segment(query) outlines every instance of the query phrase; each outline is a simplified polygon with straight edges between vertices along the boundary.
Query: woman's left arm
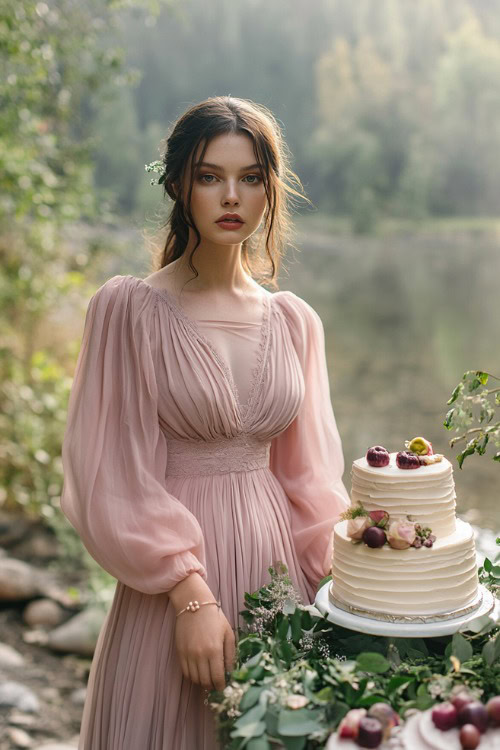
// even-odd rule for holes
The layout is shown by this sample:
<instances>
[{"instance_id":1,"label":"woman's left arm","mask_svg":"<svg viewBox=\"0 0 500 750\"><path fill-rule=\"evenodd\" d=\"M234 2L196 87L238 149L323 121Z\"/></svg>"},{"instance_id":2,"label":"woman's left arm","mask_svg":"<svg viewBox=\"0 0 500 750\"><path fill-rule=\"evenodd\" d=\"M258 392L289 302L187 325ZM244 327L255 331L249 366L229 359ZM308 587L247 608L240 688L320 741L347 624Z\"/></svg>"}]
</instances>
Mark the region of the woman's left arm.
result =
<instances>
[{"instance_id":1,"label":"woman's left arm","mask_svg":"<svg viewBox=\"0 0 500 750\"><path fill-rule=\"evenodd\" d=\"M269 466L284 489L291 503L292 533L300 565L311 586L316 588L320 580L330 573L333 532L333 526L351 501L342 480L344 461L342 446L330 398L330 390L325 351L324 328L320 317L310 305L295 294L289 292L279 298L302 369L305 386L305 395L298 414L285 431L272 440Z\"/></svg>"}]
</instances>

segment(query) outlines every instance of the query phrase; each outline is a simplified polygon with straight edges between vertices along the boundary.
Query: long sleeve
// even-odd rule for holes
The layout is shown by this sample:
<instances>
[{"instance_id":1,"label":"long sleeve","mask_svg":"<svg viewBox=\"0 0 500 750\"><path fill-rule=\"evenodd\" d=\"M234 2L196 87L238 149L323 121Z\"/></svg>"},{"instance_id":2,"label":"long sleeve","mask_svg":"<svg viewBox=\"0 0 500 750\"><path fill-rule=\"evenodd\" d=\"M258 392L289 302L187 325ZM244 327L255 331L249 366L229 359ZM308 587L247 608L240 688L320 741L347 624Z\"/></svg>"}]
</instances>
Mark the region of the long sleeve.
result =
<instances>
[{"instance_id":1,"label":"long sleeve","mask_svg":"<svg viewBox=\"0 0 500 750\"><path fill-rule=\"evenodd\" d=\"M115 276L100 287L90 301L87 311L82 341L69 400L67 421L62 450L64 480L60 508L78 533L90 555L110 574L130 587L148 594L167 592L192 572L197 572L207 581L204 539L198 520L182 503L166 490L167 447L165 437L159 427L156 378L147 322L153 308L145 285L138 285L133 277Z\"/></svg>"},{"instance_id":2,"label":"long sleeve","mask_svg":"<svg viewBox=\"0 0 500 750\"><path fill-rule=\"evenodd\" d=\"M300 362L305 386L304 397L297 415L288 427L271 442L270 468L282 485L291 503L292 533L300 565L310 584L314 587L330 572L333 534L333 526L351 501L342 480L344 460L341 442L330 398L330 391L325 351L325 341L323 325L319 316L309 304L293 293L279 294L280 304L285 315L293 344Z\"/></svg>"}]
</instances>

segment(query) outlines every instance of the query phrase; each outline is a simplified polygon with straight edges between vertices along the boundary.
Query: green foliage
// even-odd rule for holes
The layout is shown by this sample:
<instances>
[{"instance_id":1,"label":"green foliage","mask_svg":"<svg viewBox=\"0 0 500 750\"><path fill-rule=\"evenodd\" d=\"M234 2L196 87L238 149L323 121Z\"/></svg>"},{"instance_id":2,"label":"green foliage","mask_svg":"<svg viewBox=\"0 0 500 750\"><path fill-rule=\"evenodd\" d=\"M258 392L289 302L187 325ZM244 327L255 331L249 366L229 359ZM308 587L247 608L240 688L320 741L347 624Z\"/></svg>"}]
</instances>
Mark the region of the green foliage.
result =
<instances>
[{"instance_id":1,"label":"green foliage","mask_svg":"<svg viewBox=\"0 0 500 750\"><path fill-rule=\"evenodd\" d=\"M271 582L252 594L245 594L246 607L242 612L247 627L239 630L236 665L223 692L212 691L208 703L215 712L221 745L231 750L247 747L271 747L271 741L287 748L321 748L350 708L366 708L378 701L389 702L402 718L409 709L425 710L437 701L446 700L457 686L464 685L476 696L484 701L497 694L500 677L500 623L487 616L477 618L452 636L436 638L384 638L357 633L332 624L312 605L289 607L291 583L284 565L269 569ZM261 617L262 610L275 613L263 621ZM278 600L273 599L272 591L279 592Z\"/></svg>"},{"instance_id":2,"label":"green foliage","mask_svg":"<svg viewBox=\"0 0 500 750\"><path fill-rule=\"evenodd\" d=\"M92 119L107 88L126 86L134 77L123 71L123 53L104 39L104 32L115 28L116 10L121 6L142 6L158 13L159 2L97 2L74 3L66 0L57 3L5 0L0 7L0 100L0 316L2 320L2 346L0 350L0 428L2 432L2 450L0 454L0 502L7 509L43 518L55 531L60 543L63 562L85 562L91 571L91 594L99 600L102 587L109 591L111 577L98 572L71 526L63 517L58 506L62 485L61 445L66 419L66 409L77 346L76 342L68 347L57 344L57 336L66 322L68 308L89 297L93 286L85 279L102 245L79 236L67 249L67 228L79 220L89 222L110 219L109 204L99 202L94 183Z\"/></svg>"},{"instance_id":3,"label":"green foliage","mask_svg":"<svg viewBox=\"0 0 500 750\"><path fill-rule=\"evenodd\" d=\"M45 351L34 351L29 363L30 383L26 379L24 369L20 360L12 357L8 349L2 349L0 353L0 373L1 379L0 402L0 429L3 437L0 458L0 484L3 489L3 506L12 509L18 504L35 516L41 516L48 520L55 516L62 485L62 469L60 457L61 439L65 424L67 399L71 383L58 362Z\"/></svg>"},{"instance_id":4,"label":"green foliage","mask_svg":"<svg viewBox=\"0 0 500 750\"><path fill-rule=\"evenodd\" d=\"M461 441L467 442L464 448L457 456L460 469L466 457L474 454L485 455L488 444L500 448L500 420L494 421L500 402L500 387L492 388L485 388L490 378L500 382L500 378L485 372L472 370L464 373L462 380L456 387L447 403L454 406L447 412L444 425L447 430L453 430L463 433L450 440L450 447ZM493 456L494 461L500 461L500 450L496 450Z\"/></svg>"}]
</instances>

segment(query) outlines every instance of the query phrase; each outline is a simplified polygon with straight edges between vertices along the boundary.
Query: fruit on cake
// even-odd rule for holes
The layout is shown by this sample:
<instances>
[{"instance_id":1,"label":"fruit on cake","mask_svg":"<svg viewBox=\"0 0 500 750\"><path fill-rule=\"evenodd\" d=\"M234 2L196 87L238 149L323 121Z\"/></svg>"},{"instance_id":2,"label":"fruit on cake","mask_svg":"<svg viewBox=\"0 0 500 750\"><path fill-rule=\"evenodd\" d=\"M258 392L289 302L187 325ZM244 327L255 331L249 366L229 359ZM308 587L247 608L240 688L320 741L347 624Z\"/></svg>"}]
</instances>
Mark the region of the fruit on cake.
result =
<instances>
[{"instance_id":1,"label":"fruit on cake","mask_svg":"<svg viewBox=\"0 0 500 750\"><path fill-rule=\"evenodd\" d=\"M456 499L452 464L441 454L434 454L431 443L423 437L418 437L405 443L406 450L390 453L382 446L372 446L364 457L353 461L351 505L334 528L330 598L336 606L357 615L395 622L439 621L473 611L481 605L473 530L469 524L457 518L455 513Z\"/></svg>"}]
</instances>

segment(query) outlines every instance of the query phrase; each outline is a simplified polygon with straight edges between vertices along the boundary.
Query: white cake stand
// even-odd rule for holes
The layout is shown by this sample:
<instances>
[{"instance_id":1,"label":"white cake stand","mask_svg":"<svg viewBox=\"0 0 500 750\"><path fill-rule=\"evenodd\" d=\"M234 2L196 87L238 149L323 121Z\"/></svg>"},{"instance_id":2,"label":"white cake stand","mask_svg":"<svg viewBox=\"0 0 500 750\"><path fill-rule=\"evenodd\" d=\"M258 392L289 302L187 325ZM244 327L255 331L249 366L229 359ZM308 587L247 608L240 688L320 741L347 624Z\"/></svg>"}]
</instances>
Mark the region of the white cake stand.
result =
<instances>
[{"instance_id":1,"label":"white cake stand","mask_svg":"<svg viewBox=\"0 0 500 750\"><path fill-rule=\"evenodd\" d=\"M347 629L373 635L408 638L417 637L434 637L453 634L460 630L463 625L483 615L489 615L494 618L500 617L500 603L485 586L480 585L479 589L482 594L482 602L478 608L472 612L457 618L444 620L439 622L419 623L394 623L378 620L344 611L335 605L329 598L329 588L332 582L331 580L322 586L317 593L315 600L315 605L322 614L326 614L328 620Z\"/></svg>"}]
</instances>

